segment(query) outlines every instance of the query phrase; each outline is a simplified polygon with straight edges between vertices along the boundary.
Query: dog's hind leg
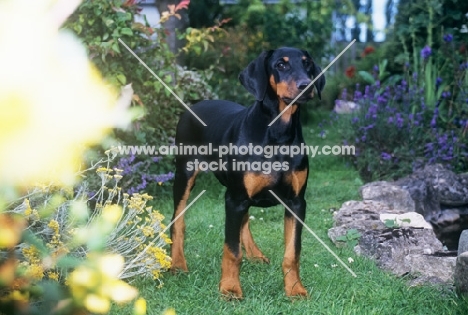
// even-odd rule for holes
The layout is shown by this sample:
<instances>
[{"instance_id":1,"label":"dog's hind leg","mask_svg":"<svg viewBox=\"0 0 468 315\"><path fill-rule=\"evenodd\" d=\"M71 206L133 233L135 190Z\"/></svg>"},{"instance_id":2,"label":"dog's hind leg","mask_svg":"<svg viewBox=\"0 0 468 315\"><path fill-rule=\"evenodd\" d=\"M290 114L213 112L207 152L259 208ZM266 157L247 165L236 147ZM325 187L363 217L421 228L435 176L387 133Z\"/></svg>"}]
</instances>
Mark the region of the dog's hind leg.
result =
<instances>
[{"instance_id":1,"label":"dog's hind leg","mask_svg":"<svg viewBox=\"0 0 468 315\"><path fill-rule=\"evenodd\" d=\"M269 263L269 259L263 255L261 251L258 247L254 240L249 227L249 215L250 214L246 213L243 218L241 230L241 242L246 252L247 258L256 261L267 263Z\"/></svg>"},{"instance_id":2,"label":"dog's hind leg","mask_svg":"<svg viewBox=\"0 0 468 315\"><path fill-rule=\"evenodd\" d=\"M172 260L171 271L175 272L176 270L188 271L186 260L184 254L184 240L185 230L184 213L177 220L174 219L182 213L186 207L190 192L194 186L196 176L198 171L187 171L184 163L178 163L179 167L176 168L175 179L173 188L174 206L174 213L172 219L175 221L171 227L171 238L172 242L171 249L171 258Z\"/></svg>"}]
</instances>

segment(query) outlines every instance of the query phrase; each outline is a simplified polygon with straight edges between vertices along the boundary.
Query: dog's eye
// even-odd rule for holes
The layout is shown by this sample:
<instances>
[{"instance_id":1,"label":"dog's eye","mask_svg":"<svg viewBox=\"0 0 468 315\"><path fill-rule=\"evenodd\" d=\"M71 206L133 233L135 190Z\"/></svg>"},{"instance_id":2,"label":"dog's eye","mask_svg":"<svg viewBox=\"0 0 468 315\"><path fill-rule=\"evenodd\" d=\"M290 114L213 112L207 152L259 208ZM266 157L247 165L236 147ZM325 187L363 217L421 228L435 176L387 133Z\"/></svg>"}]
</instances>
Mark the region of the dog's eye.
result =
<instances>
[{"instance_id":1,"label":"dog's eye","mask_svg":"<svg viewBox=\"0 0 468 315\"><path fill-rule=\"evenodd\" d=\"M307 59L306 59L304 60L303 61L304 67L309 68L311 65L311 61Z\"/></svg>"},{"instance_id":2,"label":"dog's eye","mask_svg":"<svg viewBox=\"0 0 468 315\"><path fill-rule=\"evenodd\" d=\"M288 68L288 64L287 63L283 61L279 61L276 65L277 69L282 70L286 70Z\"/></svg>"}]
</instances>

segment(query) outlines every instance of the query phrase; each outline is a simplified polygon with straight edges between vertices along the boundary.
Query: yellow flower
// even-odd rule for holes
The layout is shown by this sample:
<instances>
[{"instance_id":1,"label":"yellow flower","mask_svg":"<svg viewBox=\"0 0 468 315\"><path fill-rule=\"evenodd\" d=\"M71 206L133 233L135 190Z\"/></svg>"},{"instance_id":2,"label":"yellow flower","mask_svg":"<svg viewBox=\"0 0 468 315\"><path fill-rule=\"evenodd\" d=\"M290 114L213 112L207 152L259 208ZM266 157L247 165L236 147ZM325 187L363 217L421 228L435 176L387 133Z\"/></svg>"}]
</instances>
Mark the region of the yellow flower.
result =
<instances>
[{"instance_id":1,"label":"yellow flower","mask_svg":"<svg viewBox=\"0 0 468 315\"><path fill-rule=\"evenodd\" d=\"M34 264L28 267L27 273L28 277L29 277L35 280L41 280L44 276L44 270L42 266L40 265Z\"/></svg>"},{"instance_id":2,"label":"yellow flower","mask_svg":"<svg viewBox=\"0 0 468 315\"><path fill-rule=\"evenodd\" d=\"M53 272L51 271L47 273L48 278L51 280L57 281L59 280L59 276L58 272Z\"/></svg>"},{"instance_id":3,"label":"yellow flower","mask_svg":"<svg viewBox=\"0 0 468 315\"><path fill-rule=\"evenodd\" d=\"M27 216L31 215L32 211L30 204L29 199L25 198L27 199L24 199L23 203L25 207L25 211L24 212L25 216Z\"/></svg>"},{"instance_id":4,"label":"yellow flower","mask_svg":"<svg viewBox=\"0 0 468 315\"><path fill-rule=\"evenodd\" d=\"M122 209L120 206L116 205L111 205L109 206L105 206L102 211L102 216L104 219L105 220L113 224L116 224L120 219L122 215Z\"/></svg>"},{"instance_id":5,"label":"yellow flower","mask_svg":"<svg viewBox=\"0 0 468 315\"><path fill-rule=\"evenodd\" d=\"M141 298L138 298L135 302L134 304L133 315L145 315L146 313L147 304L145 299Z\"/></svg>"},{"instance_id":6,"label":"yellow flower","mask_svg":"<svg viewBox=\"0 0 468 315\"><path fill-rule=\"evenodd\" d=\"M84 303L85 306L89 311L100 314L105 314L109 312L111 304L109 299L104 297L99 296L95 294L90 294L86 296Z\"/></svg>"},{"instance_id":7,"label":"yellow flower","mask_svg":"<svg viewBox=\"0 0 468 315\"><path fill-rule=\"evenodd\" d=\"M98 262L99 266L99 270L105 275L109 277L118 277L119 273L120 273L124 266L124 259L122 256L115 254L107 254L107 255L100 257Z\"/></svg>"},{"instance_id":8,"label":"yellow flower","mask_svg":"<svg viewBox=\"0 0 468 315\"><path fill-rule=\"evenodd\" d=\"M0 214L0 249L5 248L11 248L15 246L19 242L21 238L22 232L26 226L26 223L24 219L14 216L6 214Z\"/></svg>"},{"instance_id":9,"label":"yellow flower","mask_svg":"<svg viewBox=\"0 0 468 315\"><path fill-rule=\"evenodd\" d=\"M81 154L86 146L97 143L110 128L122 122L124 108L113 109L117 102L116 93L110 90L94 67L88 62L86 52L78 39L70 32L58 31L59 21L51 1L6 0L0 2L0 113L0 182L19 185L50 181L69 184L74 182L76 172L80 166ZM28 33L28 40L20 40ZM31 58L31 47L35 48Z\"/></svg>"},{"instance_id":10,"label":"yellow flower","mask_svg":"<svg viewBox=\"0 0 468 315\"><path fill-rule=\"evenodd\" d=\"M163 314L164 315L176 315L176 313L174 309L172 308L170 308L166 310L165 311Z\"/></svg>"},{"instance_id":11,"label":"yellow flower","mask_svg":"<svg viewBox=\"0 0 468 315\"><path fill-rule=\"evenodd\" d=\"M48 225L48 227L52 229L53 230L55 235L58 235L59 233L59 223L55 220L51 220Z\"/></svg>"}]
</instances>

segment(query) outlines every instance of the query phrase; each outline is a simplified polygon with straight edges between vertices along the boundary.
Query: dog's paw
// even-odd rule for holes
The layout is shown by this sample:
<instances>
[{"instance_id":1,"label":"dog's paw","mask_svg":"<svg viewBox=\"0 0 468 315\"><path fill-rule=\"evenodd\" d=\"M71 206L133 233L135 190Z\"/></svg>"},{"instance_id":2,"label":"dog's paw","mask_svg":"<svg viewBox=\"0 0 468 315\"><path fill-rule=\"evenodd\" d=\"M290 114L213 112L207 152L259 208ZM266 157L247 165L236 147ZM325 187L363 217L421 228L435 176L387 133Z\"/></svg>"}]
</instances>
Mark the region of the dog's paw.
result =
<instances>
[{"instance_id":1,"label":"dog's paw","mask_svg":"<svg viewBox=\"0 0 468 315\"><path fill-rule=\"evenodd\" d=\"M270 260L267 257L263 256L247 256L247 259L252 262L257 263L259 263L270 264Z\"/></svg>"},{"instance_id":2,"label":"dog's paw","mask_svg":"<svg viewBox=\"0 0 468 315\"><path fill-rule=\"evenodd\" d=\"M185 260L183 261L177 261L175 262L173 261L170 268L171 273L176 274L174 273L183 272L187 272L189 271Z\"/></svg>"},{"instance_id":3,"label":"dog's paw","mask_svg":"<svg viewBox=\"0 0 468 315\"><path fill-rule=\"evenodd\" d=\"M243 298L243 294L240 285L232 282L222 281L220 284L219 289L220 293L221 293L223 298L227 300L240 300Z\"/></svg>"},{"instance_id":4,"label":"dog's paw","mask_svg":"<svg viewBox=\"0 0 468 315\"><path fill-rule=\"evenodd\" d=\"M307 297L308 295L307 291L300 282L296 282L295 284L285 286L285 292L287 297Z\"/></svg>"}]
</instances>

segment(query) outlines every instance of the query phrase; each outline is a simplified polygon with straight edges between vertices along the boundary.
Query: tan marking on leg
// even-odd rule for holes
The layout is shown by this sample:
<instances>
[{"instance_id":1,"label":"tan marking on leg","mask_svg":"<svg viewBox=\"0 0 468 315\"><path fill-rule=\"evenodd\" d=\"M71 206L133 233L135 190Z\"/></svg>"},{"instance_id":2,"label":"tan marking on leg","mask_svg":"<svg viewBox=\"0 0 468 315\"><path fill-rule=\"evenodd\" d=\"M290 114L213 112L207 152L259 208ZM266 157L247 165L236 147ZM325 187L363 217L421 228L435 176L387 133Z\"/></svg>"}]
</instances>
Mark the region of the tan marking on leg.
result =
<instances>
[{"instance_id":1,"label":"tan marking on leg","mask_svg":"<svg viewBox=\"0 0 468 315\"><path fill-rule=\"evenodd\" d=\"M249 172L244 175L244 186L246 189L249 198L253 197L255 195L259 192L264 188L270 185L273 181L273 179L271 175L262 174L258 174Z\"/></svg>"},{"instance_id":2,"label":"tan marking on leg","mask_svg":"<svg viewBox=\"0 0 468 315\"><path fill-rule=\"evenodd\" d=\"M269 258L265 257L256 244L253 239L249 226L249 215L250 214L246 213L243 218L241 229L241 242L246 252L246 257L251 260L260 262L269 263Z\"/></svg>"},{"instance_id":3,"label":"tan marking on leg","mask_svg":"<svg viewBox=\"0 0 468 315\"><path fill-rule=\"evenodd\" d=\"M303 286L300 279L299 274L299 253L296 252L294 244L295 240L295 222L296 220L292 217L285 217L284 224L285 252L284 259L283 258L282 268L284 276L284 287L286 296L306 296L307 292Z\"/></svg>"},{"instance_id":4,"label":"tan marking on leg","mask_svg":"<svg viewBox=\"0 0 468 315\"><path fill-rule=\"evenodd\" d=\"M242 299L242 292L239 279L239 274L242 257L242 251L239 244L238 256L236 257L225 243L223 250L222 265L222 274L219 286L219 290L221 294L225 295L229 299Z\"/></svg>"},{"instance_id":5,"label":"tan marking on leg","mask_svg":"<svg viewBox=\"0 0 468 315\"><path fill-rule=\"evenodd\" d=\"M286 182L291 185L296 196L298 196L302 188L306 182L307 180L307 169L299 171L294 171L286 175Z\"/></svg>"},{"instance_id":6,"label":"tan marking on leg","mask_svg":"<svg viewBox=\"0 0 468 315\"><path fill-rule=\"evenodd\" d=\"M178 270L186 271L187 273L188 270L184 253L184 242L185 228L184 215L183 215L175 221L173 225L172 229L171 260L172 260L171 267L171 271L174 272ZM185 209L191 190L194 185L195 181L198 171L196 171L188 181L184 194L178 205L174 215L176 217Z\"/></svg>"}]
</instances>

